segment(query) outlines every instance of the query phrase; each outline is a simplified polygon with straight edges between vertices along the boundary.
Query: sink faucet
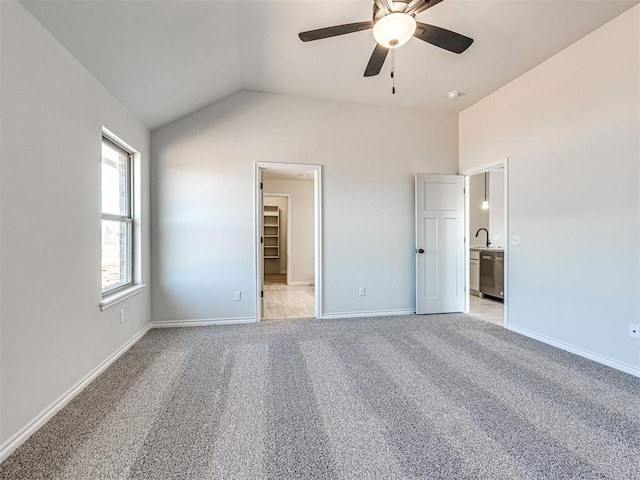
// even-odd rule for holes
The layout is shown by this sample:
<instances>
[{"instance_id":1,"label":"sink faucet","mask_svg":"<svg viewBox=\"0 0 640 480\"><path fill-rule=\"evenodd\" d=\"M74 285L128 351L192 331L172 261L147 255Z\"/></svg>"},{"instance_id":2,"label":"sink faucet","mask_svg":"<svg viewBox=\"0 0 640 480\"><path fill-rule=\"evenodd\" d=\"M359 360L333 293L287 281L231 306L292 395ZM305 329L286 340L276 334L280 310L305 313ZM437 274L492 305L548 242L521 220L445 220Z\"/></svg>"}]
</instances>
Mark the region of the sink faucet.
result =
<instances>
[{"instance_id":1,"label":"sink faucet","mask_svg":"<svg viewBox=\"0 0 640 480\"><path fill-rule=\"evenodd\" d=\"M480 231L483 231L483 229L486 233L486 248L490 248L488 247L492 244L491 243L489 240L489 233L487 229L485 228L479 228L476 233L475 235L476 239L479 235Z\"/></svg>"}]
</instances>

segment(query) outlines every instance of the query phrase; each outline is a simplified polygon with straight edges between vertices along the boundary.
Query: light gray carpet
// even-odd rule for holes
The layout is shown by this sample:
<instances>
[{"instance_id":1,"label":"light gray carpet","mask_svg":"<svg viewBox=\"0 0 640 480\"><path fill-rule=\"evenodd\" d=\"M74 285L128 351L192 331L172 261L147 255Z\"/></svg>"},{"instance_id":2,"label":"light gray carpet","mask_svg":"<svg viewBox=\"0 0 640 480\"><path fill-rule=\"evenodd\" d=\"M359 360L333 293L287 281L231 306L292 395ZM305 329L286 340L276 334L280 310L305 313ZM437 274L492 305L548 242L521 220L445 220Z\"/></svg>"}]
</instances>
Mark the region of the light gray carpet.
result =
<instances>
[{"instance_id":1,"label":"light gray carpet","mask_svg":"<svg viewBox=\"0 0 640 480\"><path fill-rule=\"evenodd\" d=\"M318 321L310 319L270 321L255 325L152 330L0 466L1 479L218 479L303 478L544 479L640 479L640 379L627 375L462 314Z\"/></svg>"}]
</instances>

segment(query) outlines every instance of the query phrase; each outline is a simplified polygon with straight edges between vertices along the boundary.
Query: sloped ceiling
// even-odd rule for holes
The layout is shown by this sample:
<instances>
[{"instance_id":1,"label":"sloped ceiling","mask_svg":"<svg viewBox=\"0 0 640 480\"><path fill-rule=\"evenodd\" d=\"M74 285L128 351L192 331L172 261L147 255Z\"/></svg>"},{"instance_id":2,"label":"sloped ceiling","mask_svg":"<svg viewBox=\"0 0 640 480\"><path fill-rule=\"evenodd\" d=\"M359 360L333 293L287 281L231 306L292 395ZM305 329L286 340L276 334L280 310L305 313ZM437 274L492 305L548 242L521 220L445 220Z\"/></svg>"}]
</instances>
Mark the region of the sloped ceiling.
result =
<instances>
[{"instance_id":1,"label":"sloped ceiling","mask_svg":"<svg viewBox=\"0 0 640 480\"><path fill-rule=\"evenodd\" d=\"M415 39L395 52L396 95L391 94L390 55L378 77L364 78L363 72L375 44L370 30L304 44L296 35L301 31L339 24L370 20L373 2L368 0L22 0L25 6L74 56L152 130L241 90L250 90L325 99L418 108L458 113L639 2L639 0L447 0L418 15L418 20L453 30L474 38L475 42L467 52L458 56ZM463 93L454 102L446 94L454 89Z\"/></svg>"}]
</instances>

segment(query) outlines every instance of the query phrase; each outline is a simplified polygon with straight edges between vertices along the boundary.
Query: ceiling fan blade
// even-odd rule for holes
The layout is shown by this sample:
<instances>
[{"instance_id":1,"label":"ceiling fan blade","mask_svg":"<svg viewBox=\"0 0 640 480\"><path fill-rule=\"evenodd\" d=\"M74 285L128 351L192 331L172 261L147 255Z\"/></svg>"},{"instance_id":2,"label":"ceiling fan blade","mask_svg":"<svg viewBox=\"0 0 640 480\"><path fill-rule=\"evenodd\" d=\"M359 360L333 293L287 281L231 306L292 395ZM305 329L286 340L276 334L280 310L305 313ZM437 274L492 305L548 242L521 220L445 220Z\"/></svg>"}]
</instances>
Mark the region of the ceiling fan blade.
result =
<instances>
[{"instance_id":1,"label":"ceiling fan blade","mask_svg":"<svg viewBox=\"0 0 640 480\"><path fill-rule=\"evenodd\" d=\"M445 0L412 0L409 4L407 8L404 13L416 15L421 12L436 5Z\"/></svg>"},{"instance_id":2,"label":"ceiling fan blade","mask_svg":"<svg viewBox=\"0 0 640 480\"><path fill-rule=\"evenodd\" d=\"M364 73L364 76L367 77L378 75L385 61L386 57L388 53L388 49L376 43L376 46L370 58Z\"/></svg>"},{"instance_id":3,"label":"ceiling fan blade","mask_svg":"<svg viewBox=\"0 0 640 480\"><path fill-rule=\"evenodd\" d=\"M417 26L414 35L417 38L431 44L455 53L460 54L470 47L473 42L473 39L446 29L432 25L417 22Z\"/></svg>"},{"instance_id":4,"label":"ceiling fan blade","mask_svg":"<svg viewBox=\"0 0 640 480\"><path fill-rule=\"evenodd\" d=\"M367 21L365 22L361 22L339 25L303 32L298 35L300 39L305 42L327 38L356 32L373 28L373 21Z\"/></svg>"}]
</instances>

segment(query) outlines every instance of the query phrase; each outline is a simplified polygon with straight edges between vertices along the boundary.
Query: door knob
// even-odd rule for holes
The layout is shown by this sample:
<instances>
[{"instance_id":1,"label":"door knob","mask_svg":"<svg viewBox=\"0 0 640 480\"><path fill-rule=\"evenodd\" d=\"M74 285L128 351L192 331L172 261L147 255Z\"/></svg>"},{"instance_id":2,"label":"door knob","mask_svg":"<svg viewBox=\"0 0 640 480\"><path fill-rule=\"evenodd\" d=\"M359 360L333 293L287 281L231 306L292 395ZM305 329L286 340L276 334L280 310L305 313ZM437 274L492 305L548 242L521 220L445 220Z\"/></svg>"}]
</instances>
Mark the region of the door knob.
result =
<instances>
[{"instance_id":1,"label":"door knob","mask_svg":"<svg viewBox=\"0 0 640 480\"><path fill-rule=\"evenodd\" d=\"M425 252L424 249L420 248L418 251L419 254L423 254Z\"/></svg>"}]
</instances>

